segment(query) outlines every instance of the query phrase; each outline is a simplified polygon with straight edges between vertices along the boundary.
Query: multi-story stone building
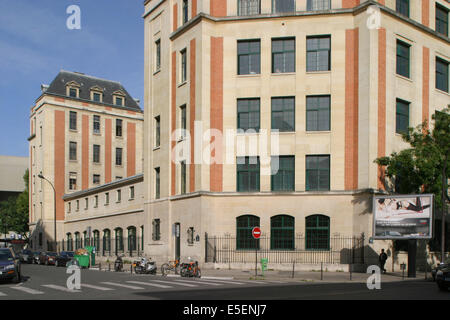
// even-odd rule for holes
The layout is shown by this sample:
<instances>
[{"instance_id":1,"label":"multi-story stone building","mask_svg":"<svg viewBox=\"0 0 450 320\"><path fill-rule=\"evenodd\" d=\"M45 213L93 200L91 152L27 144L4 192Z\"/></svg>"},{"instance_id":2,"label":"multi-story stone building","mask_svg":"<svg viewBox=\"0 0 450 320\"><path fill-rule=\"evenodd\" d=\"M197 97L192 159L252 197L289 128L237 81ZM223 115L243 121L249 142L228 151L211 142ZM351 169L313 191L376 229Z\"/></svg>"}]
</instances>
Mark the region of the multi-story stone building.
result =
<instances>
[{"instance_id":1,"label":"multi-story stone building","mask_svg":"<svg viewBox=\"0 0 450 320\"><path fill-rule=\"evenodd\" d=\"M203 261L209 250L205 236L226 236L235 240L228 243L236 254L260 245L251 239L251 227L260 226L264 235L271 238L269 250L329 250L331 237L351 237L365 234L365 245L372 234L372 196L387 189L382 169L374 163L375 159L406 147L400 136L407 128L430 120L435 111L445 108L450 103L449 84L450 41L448 35L449 2L442 0L393 1L321 0L146 0L145 5L145 88L144 155L146 238L146 252L159 259L191 256ZM381 246L388 244L377 240L366 254L376 256ZM228 130L234 132L239 129L250 130L232 139L224 133ZM182 157L173 150L185 146ZM280 170L270 174L275 162ZM212 138L206 133L209 128L214 130ZM174 132L178 129L186 129L189 133Z\"/></svg>"},{"instance_id":2,"label":"multi-story stone building","mask_svg":"<svg viewBox=\"0 0 450 320\"><path fill-rule=\"evenodd\" d=\"M116 181L128 181L127 177L132 177L142 173L143 167L143 112L136 100L132 98L123 86L117 82L97 78L80 73L61 71L50 85L42 85L42 94L31 108L29 145L30 159L30 241L33 249L54 250L54 225L56 216L57 241L66 239L65 227L67 212L63 198L65 194L77 193Z\"/></svg>"}]
</instances>

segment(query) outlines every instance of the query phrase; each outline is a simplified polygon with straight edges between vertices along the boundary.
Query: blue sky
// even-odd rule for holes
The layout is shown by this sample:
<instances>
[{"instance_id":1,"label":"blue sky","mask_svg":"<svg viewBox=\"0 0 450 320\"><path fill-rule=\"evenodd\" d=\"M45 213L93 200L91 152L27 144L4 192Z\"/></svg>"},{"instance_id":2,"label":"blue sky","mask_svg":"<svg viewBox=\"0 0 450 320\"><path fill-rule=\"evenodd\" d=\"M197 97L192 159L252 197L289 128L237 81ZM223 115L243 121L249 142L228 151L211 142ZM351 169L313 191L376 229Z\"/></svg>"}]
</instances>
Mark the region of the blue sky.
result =
<instances>
[{"instance_id":1,"label":"blue sky","mask_svg":"<svg viewBox=\"0 0 450 320\"><path fill-rule=\"evenodd\" d=\"M130 94L130 95L143 101L144 73L143 67L144 59L144 33L142 16L144 9L142 0L10 0L0 0L0 151L0 155L28 156L29 116L30 108L39 96L41 83L49 84L61 69L80 72L99 77L121 82ZM81 8L81 30L69 30L66 26L66 22L70 15L66 13L67 8L74 4Z\"/></svg>"}]
</instances>

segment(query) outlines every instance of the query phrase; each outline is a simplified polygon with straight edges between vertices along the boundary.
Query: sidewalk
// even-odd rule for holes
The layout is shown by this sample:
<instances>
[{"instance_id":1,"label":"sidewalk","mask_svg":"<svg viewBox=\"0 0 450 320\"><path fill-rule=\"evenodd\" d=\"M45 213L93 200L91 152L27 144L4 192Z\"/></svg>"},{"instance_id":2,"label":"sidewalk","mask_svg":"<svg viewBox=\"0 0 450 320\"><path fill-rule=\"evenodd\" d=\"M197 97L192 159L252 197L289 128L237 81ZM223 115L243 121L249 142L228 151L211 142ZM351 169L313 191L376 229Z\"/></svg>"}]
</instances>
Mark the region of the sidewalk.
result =
<instances>
[{"instance_id":1,"label":"sidewalk","mask_svg":"<svg viewBox=\"0 0 450 320\"><path fill-rule=\"evenodd\" d=\"M352 273L350 278L350 273L346 272L323 272L321 281L321 272L295 272L293 277L292 272L286 271L265 271L263 276L259 269L257 277L255 277L255 270L230 270L222 269L218 270L204 269L202 272L202 278L208 279L206 278L245 280L267 280L290 281L325 283L339 283L350 282L359 283L357 282L365 283L371 274L363 273ZM406 272L403 280L401 271L394 273L381 274L381 278L383 282L409 281L414 280L418 281L425 280L425 273L417 271L416 278L408 278ZM428 280L431 280L431 274L428 272Z\"/></svg>"}]
</instances>

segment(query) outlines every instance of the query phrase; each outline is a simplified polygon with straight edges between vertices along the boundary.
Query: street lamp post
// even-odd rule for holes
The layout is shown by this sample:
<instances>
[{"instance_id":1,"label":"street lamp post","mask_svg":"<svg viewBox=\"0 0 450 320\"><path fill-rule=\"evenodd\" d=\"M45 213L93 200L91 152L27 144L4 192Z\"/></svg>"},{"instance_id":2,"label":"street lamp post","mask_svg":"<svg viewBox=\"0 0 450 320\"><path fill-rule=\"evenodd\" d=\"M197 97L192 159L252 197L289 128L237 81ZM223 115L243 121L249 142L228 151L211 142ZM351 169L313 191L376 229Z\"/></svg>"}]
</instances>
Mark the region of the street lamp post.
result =
<instances>
[{"instance_id":1,"label":"street lamp post","mask_svg":"<svg viewBox=\"0 0 450 320\"><path fill-rule=\"evenodd\" d=\"M48 182L51 186L54 192L54 250L57 251L57 236L56 217L56 191L53 184L41 174L39 174L38 177Z\"/></svg>"}]
</instances>

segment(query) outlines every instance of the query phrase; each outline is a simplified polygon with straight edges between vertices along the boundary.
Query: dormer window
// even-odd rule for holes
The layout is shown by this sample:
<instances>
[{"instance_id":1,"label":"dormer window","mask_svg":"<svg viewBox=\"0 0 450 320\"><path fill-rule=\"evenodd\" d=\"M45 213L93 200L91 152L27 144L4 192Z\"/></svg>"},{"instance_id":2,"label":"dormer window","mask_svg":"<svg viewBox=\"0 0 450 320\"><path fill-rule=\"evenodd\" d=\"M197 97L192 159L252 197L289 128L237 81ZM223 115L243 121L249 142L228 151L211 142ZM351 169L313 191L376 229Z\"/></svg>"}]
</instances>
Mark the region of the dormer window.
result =
<instances>
[{"instance_id":1,"label":"dormer window","mask_svg":"<svg viewBox=\"0 0 450 320\"><path fill-rule=\"evenodd\" d=\"M91 88L91 99L92 101L102 103L103 101L103 89L97 86L95 86Z\"/></svg>"},{"instance_id":2,"label":"dormer window","mask_svg":"<svg viewBox=\"0 0 450 320\"><path fill-rule=\"evenodd\" d=\"M114 105L119 106L125 106L125 94L122 90L118 90L118 91L113 92L113 101Z\"/></svg>"},{"instance_id":3,"label":"dormer window","mask_svg":"<svg viewBox=\"0 0 450 320\"><path fill-rule=\"evenodd\" d=\"M66 88L66 95L73 98L79 98L79 95L80 85L74 81L70 81L72 82L67 83Z\"/></svg>"}]
</instances>

